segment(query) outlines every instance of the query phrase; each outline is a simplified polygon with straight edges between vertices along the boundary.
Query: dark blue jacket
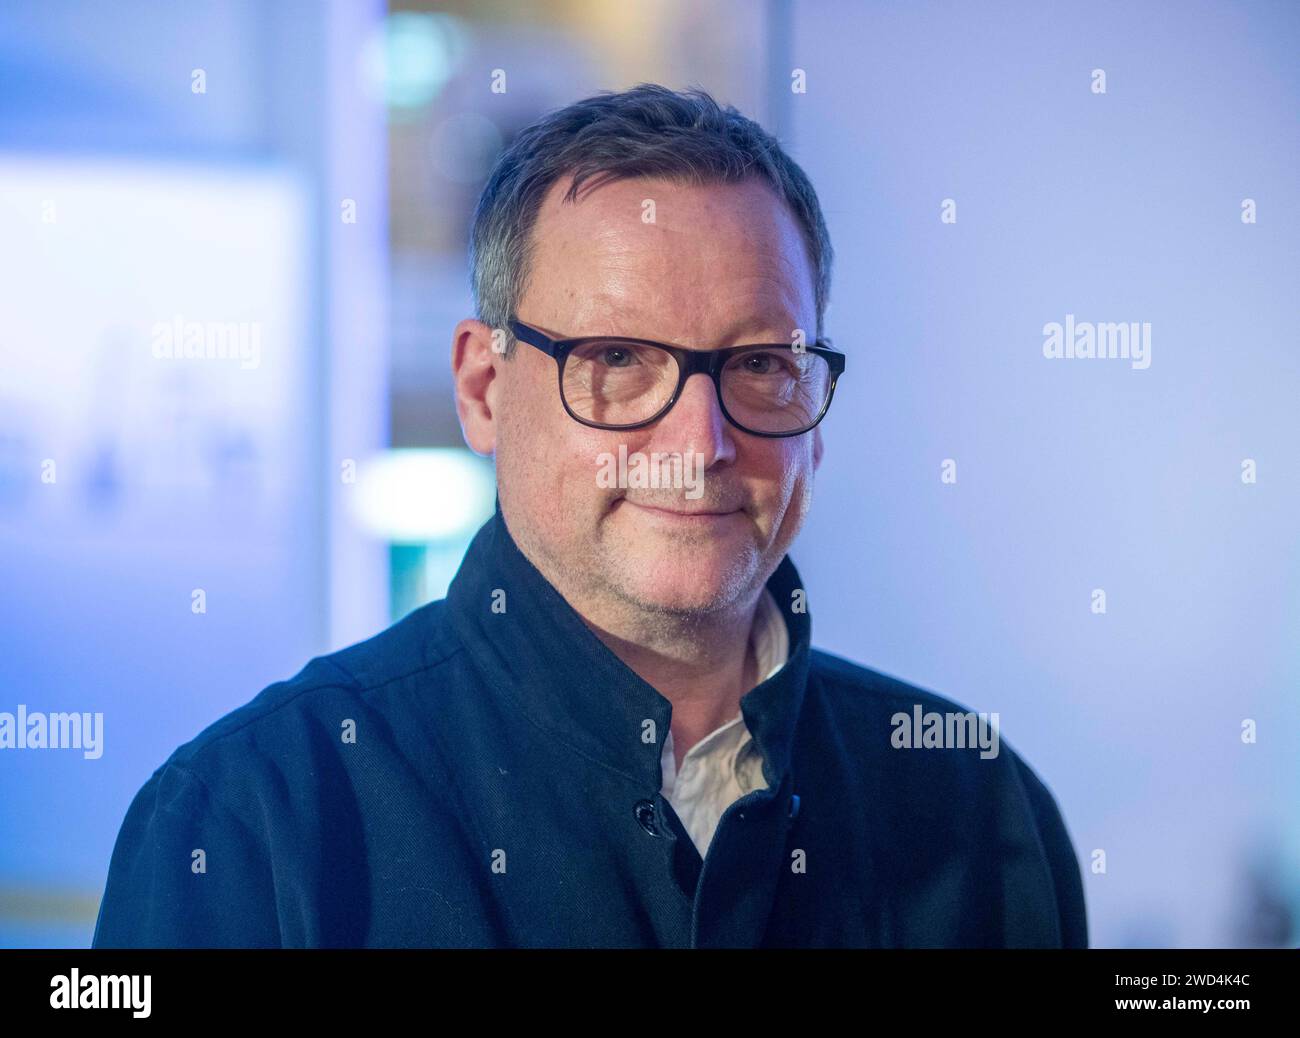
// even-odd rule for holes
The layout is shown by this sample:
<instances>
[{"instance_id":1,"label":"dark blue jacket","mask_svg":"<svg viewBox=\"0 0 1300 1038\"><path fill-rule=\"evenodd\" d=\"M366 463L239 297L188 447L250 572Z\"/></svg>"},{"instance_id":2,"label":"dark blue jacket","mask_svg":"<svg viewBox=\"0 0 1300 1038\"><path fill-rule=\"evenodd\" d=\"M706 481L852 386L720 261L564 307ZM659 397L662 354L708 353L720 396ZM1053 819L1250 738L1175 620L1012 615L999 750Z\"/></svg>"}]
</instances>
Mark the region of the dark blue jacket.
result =
<instances>
[{"instance_id":1,"label":"dark blue jacket","mask_svg":"<svg viewBox=\"0 0 1300 1038\"><path fill-rule=\"evenodd\" d=\"M999 755L985 760L978 749L895 749L890 718L900 711L965 709L946 699L810 647L810 613L789 608L801 578L787 556L767 583L789 624L790 657L783 669L742 697L742 714L763 756L768 788L751 792L726 810L703 862L661 790L660 743L670 730L671 704L610 652L518 549L498 509L474 539L445 599L424 606L368 641L310 661L293 679L272 685L174 752L135 795L114 848L94 946L776 947L807 946L1086 947L1086 924L1079 866L1052 794L1004 741Z\"/></svg>"}]
</instances>

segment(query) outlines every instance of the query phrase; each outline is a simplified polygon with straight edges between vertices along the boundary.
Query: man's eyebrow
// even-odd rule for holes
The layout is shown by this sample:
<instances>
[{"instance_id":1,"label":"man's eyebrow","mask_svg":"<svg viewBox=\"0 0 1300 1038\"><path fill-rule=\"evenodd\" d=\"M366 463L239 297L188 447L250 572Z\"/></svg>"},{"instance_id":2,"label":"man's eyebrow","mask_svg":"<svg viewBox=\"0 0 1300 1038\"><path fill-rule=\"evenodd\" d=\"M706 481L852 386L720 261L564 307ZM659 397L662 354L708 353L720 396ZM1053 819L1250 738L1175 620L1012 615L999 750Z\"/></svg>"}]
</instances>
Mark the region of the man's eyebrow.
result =
<instances>
[{"instance_id":1,"label":"man's eyebrow","mask_svg":"<svg viewBox=\"0 0 1300 1038\"><path fill-rule=\"evenodd\" d=\"M719 348L727 344L791 342L799 325L791 320L789 314L781 313L741 318L713 343L707 344Z\"/></svg>"},{"instance_id":2,"label":"man's eyebrow","mask_svg":"<svg viewBox=\"0 0 1300 1038\"><path fill-rule=\"evenodd\" d=\"M759 343L792 342L796 329L801 328L786 311L771 311L764 313L756 311L741 316L724 330L720 336L706 340L699 333L691 333L682 345L699 349L719 349L727 346ZM613 330L589 332L566 331L567 335L608 334L662 341L657 335L644 332L651 324L642 313L634 311L632 303L599 294L591 300L592 308L608 321ZM815 337L805 328L805 336L810 343Z\"/></svg>"}]
</instances>

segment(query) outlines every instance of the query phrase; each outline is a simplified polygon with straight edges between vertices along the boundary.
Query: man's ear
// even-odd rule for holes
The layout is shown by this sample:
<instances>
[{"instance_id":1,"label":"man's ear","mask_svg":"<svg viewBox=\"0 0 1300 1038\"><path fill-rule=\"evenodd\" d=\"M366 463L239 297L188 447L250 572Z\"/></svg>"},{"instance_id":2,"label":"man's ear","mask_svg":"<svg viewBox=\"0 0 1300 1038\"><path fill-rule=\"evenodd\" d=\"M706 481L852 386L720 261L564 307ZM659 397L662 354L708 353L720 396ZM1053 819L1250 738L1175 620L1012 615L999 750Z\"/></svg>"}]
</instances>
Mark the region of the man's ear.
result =
<instances>
[{"instance_id":1,"label":"man's ear","mask_svg":"<svg viewBox=\"0 0 1300 1038\"><path fill-rule=\"evenodd\" d=\"M813 444L814 458L814 472L818 469L820 465L824 451L824 446L821 433L821 427L819 424L814 430L814 440Z\"/></svg>"},{"instance_id":2,"label":"man's ear","mask_svg":"<svg viewBox=\"0 0 1300 1038\"><path fill-rule=\"evenodd\" d=\"M464 319L457 324L453 334L451 360L457 411L465 440L469 447L477 453L486 456L494 453L496 442L495 413L500 384L497 378L499 364L504 363L504 335L477 319Z\"/></svg>"}]
</instances>

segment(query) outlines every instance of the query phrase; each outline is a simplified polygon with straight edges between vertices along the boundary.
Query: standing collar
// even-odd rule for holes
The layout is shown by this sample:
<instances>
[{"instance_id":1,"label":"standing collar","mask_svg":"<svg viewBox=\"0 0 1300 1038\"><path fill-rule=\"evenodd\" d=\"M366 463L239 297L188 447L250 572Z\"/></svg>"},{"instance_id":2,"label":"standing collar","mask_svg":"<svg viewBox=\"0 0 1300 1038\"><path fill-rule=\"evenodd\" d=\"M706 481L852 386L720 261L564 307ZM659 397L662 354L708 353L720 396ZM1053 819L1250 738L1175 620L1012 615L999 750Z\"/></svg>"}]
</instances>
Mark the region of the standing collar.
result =
<instances>
[{"instance_id":1,"label":"standing collar","mask_svg":"<svg viewBox=\"0 0 1300 1038\"><path fill-rule=\"evenodd\" d=\"M785 664L789 656L789 633L779 607L770 589L765 587L759 598L752 635L758 671L758 679L762 681L769 677Z\"/></svg>"},{"instance_id":2,"label":"standing collar","mask_svg":"<svg viewBox=\"0 0 1300 1038\"><path fill-rule=\"evenodd\" d=\"M772 676L787 662L789 651L786 623L770 589L765 587L760 596L751 636L755 651L760 681ZM723 769L736 768L738 779L741 774L741 761L748 758L746 751L753 736L744 724L743 713L738 710L736 714L690 748L685 757L726 759ZM675 788L677 772L673 734L670 730L663 740L661 755L664 794L669 796ZM747 781L740 783L745 792L762 785L747 767L744 773ZM720 735L738 725L741 730L725 736ZM733 747L729 753L722 746Z\"/></svg>"},{"instance_id":3,"label":"standing collar","mask_svg":"<svg viewBox=\"0 0 1300 1038\"><path fill-rule=\"evenodd\" d=\"M454 630L490 685L547 734L655 791L661 787L660 753L671 724L672 703L625 664L595 634L518 547L505 522L498 498L493 516L477 531L449 588L446 600ZM811 614L791 608L803 583L791 559L786 554L766 583L785 622L789 650L787 663L741 697L740 706L746 724L763 756L765 778L775 791L789 767L794 730L801 709L809 667Z\"/></svg>"}]
</instances>

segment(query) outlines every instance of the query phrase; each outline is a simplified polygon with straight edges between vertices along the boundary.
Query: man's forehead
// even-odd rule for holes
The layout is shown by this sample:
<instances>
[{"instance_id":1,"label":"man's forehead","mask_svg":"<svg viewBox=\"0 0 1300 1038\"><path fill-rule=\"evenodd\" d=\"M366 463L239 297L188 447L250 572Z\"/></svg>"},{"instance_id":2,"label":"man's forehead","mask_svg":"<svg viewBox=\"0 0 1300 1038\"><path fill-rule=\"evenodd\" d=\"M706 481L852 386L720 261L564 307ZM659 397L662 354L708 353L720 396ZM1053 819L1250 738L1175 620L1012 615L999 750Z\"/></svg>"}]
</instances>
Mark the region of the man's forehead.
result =
<instances>
[{"instance_id":1,"label":"man's forehead","mask_svg":"<svg viewBox=\"0 0 1300 1038\"><path fill-rule=\"evenodd\" d=\"M695 342L702 334L744 337L761 332L787 339L802 312L811 321L813 301L811 268L797 223L776 194L759 180L698 185L641 176L608 182L588 192L585 182L576 202L563 200L572 180L567 175L550 188L535 225L530 285L548 295L563 293L565 314L582 320L595 316L627 328L681 326L684 339Z\"/></svg>"},{"instance_id":2,"label":"man's forehead","mask_svg":"<svg viewBox=\"0 0 1300 1038\"><path fill-rule=\"evenodd\" d=\"M742 212L752 228L762 224L780 225L781 230L797 230L792 214L772 189L756 177L734 182L710 182L701 184L649 176L624 177L605 181L599 173L584 181L575 199L567 198L573 176L566 174L551 185L540 207L535 227L545 224L547 232L609 223L620 225L626 223L645 229L688 231L698 228L701 218L715 224L733 223Z\"/></svg>"}]
</instances>

